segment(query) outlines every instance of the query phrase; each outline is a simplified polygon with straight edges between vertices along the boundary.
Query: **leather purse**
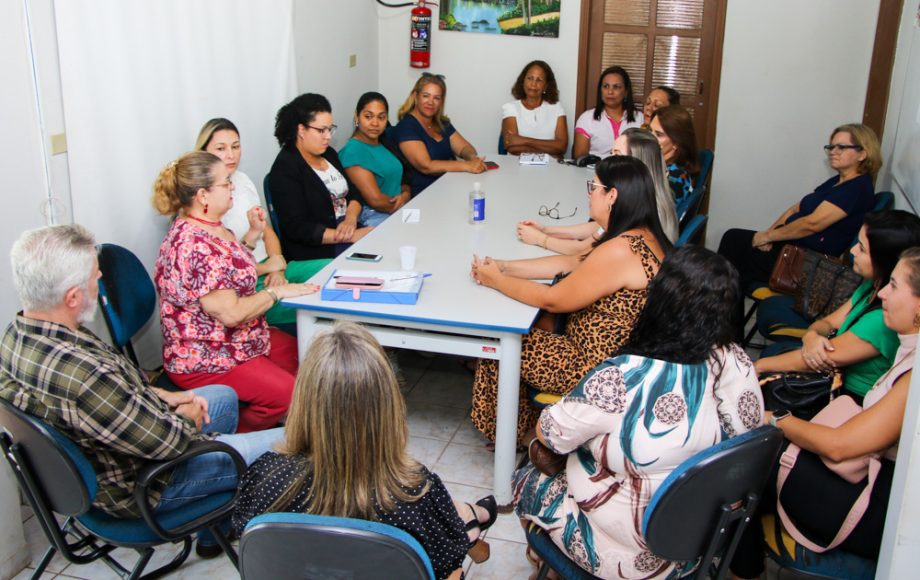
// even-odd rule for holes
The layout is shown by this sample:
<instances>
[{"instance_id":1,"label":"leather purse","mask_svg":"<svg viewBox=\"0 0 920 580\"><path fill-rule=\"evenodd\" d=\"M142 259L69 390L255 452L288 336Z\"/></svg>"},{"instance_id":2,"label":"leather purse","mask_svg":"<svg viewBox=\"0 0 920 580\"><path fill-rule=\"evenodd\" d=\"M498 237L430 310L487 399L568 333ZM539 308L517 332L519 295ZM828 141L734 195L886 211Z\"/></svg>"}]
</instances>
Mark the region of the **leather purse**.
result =
<instances>
[{"instance_id":1,"label":"leather purse","mask_svg":"<svg viewBox=\"0 0 920 580\"><path fill-rule=\"evenodd\" d=\"M806 250L798 246L791 244L785 244L775 262L768 284L769 288L774 291L785 294L795 294L798 287L802 272Z\"/></svg>"},{"instance_id":2,"label":"leather purse","mask_svg":"<svg viewBox=\"0 0 920 580\"><path fill-rule=\"evenodd\" d=\"M761 374L759 378L763 393L765 409L773 411L785 409L790 411L795 416L804 420L810 420L833 399L833 390L842 385L842 375L837 372L830 373L791 371L787 372L766 372Z\"/></svg>"},{"instance_id":3,"label":"leather purse","mask_svg":"<svg viewBox=\"0 0 920 580\"><path fill-rule=\"evenodd\" d=\"M567 455L562 455L555 452L534 437L528 446L528 456L532 464L542 473L551 477L556 475L565 469L567 459Z\"/></svg>"},{"instance_id":4,"label":"leather purse","mask_svg":"<svg viewBox=\"0 0 920 580\"><path fill-rule=\"evenodd\" d=\"M782 505L782 492L791 473L796 467L801 448L791 442L785 452L781 455L777 483L777 511L785 529L798 543L815 552L822 553L840 545L857 526L868 507L874 485L881 468L880 455L875 453L839 462L834 462L824 457L820 457L824 465L837 475L851 484L855 485L867 479L867 482L857 497L832 541L826 546L821 546L808 539L796 526ZM811 422L831 427L838 427L864 410L850 396L843 396L835 399L813 418ZM801 481L814 481L808 474L801 474ZM821 465L814 463L802 463L800 465ZM795 490L786 490L793 494Z\"/></svg>"},{"instance_id":5,"label":"leather purse","mask_svg":"<svg viewBox=\"0 0 920 580\"><path fill-rule=\"evenodd\" d=\"M849 299L862 281L862 277L845 264L816 252L807 251L804 256L801 276L795 295L795 310L810 321L826 316L834 311Z\"/></svg>"}]
</instances>

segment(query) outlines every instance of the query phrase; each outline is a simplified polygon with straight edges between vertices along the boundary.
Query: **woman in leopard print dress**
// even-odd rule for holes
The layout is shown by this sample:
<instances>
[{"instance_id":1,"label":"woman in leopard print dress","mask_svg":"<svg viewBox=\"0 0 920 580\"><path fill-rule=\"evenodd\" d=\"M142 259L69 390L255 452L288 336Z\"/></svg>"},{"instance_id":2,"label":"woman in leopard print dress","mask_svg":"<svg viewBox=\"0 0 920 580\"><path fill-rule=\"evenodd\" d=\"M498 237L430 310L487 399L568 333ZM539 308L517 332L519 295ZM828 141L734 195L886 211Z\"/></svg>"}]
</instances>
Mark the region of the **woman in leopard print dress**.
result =
<instances>
[{"instance_id":1,"label":"woman in leopard print dress","mask_svg":"<svg viewBox=\"0 0 920 580\"><path fill-rule=\"evenodd\" d=\"M529 464L515 473L513 488L517 515L539 527L578 565L600 578L640 579L663 578L685 565L667 561L649 552L640 530L649 500L674 468L689 457L725 439L741 434L763 424L763 400L751 360L737 344L733 344L733 305L739 292L736 272L726 259L704 248L686 247L671 251L649 288L647 306L640 316L630 340L617 355L596 366L562 401L542 411L536 436L557 453L568 454L565 470L550 478Z\"/></svg>"},{"instance_id":2,"label":"woman in leopard print dress","mask_svg":"<svg viewBox=\"0 0 920 580\"><path fill-rule=\"evenodd\" d=\"M521 369L522 382L519 406L518 441L536 424L538 411L527 402L525 382L542 391L563 395L569 392L589 370L614 353L625 343L645 302L646 290L670 244L662 229L658 218L654 185L648 169L640 160L627 156L612 156L597 164L595 179L588 182L589 214L606 231L586 256L552 256L528 260L502 261L488 258L473 261L472 275L476 281L520 301L540 308L546 313L522 340ZM472 418L475 426L490 440L494 440L498 370L497 361L480 360L474 380ZM570 313L563 334L553 334L553 314ZM570 273L558 283L549 287L532 279L549 279L562 272Z\"/></svg>"}]
</instances>

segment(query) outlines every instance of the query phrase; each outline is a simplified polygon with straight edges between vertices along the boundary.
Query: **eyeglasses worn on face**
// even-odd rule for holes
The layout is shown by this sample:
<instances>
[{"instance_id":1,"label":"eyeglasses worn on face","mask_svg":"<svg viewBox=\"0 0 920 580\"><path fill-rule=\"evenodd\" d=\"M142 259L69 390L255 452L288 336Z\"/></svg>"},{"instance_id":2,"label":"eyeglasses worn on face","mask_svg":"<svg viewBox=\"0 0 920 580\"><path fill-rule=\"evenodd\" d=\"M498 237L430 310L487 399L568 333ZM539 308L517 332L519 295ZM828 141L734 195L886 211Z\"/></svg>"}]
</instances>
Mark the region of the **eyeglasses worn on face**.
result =
<instances>
[{"instance_id":1,"label":"eyeglasses worn on face","mask_svg":"<svg viewBox=\"0 0 920 580\"><path fill-rule=\"evenodd\" d=\"M330 137L334 136L337 130L338 126L334 124L327 127L317 127L306 125L307 128L312 129L316 131L321 134L327 134L327 132Z\"/></svg>"},{"instance_id":2,"label":"eyeglasses worn on face","mask_svg":"<svg viewBox=\"0 0 920 580\"><path fill-rule=\"evenodd\" d=\"M560 216L558 207L560 202L558 202L551 208L549 208L545 205L540 206L538 213L541 217L548 217L555 220L563 219L568 218L574 216L578 208L576 207L571 214L564 216Z\"/></svg>"},{"instance_id":3,"label":"eyeglasses worn on face","mask_svg":"<svg viewBox=\"0 0 920 580\"><path fill-rule=\"evenodd\" d=\"M826 153L831 153L835 151L842 152L849 149L860 151L858 150L862 150L862 147L858 145L848 144L828 144L823 147Z\"/></svg>"},{"instance_id":4,"label":"eyeglasses worn on face","mask_svg":"<svg viewBox=\"0 0 920 580\"><path fill-rule=\"evenodd\" d=\"M227 179L229 180L228 181L224 183L214 184L207 189L218 187L226 188L230 190L233 186L232 180Z\"/></svg>"},{"instance_id":5,"label":"eyeglasses worn on face","mask_svg":"<svg viewBox=\"0 0 920 580\"><path fill-rule=\"evenodd\" d=\"M587 192L589 196L591 195L596 188L602 188L606 194L611 188L607 187L600 183L598 183L592 180L587 180Z\"/></svg>"}]
</instances>

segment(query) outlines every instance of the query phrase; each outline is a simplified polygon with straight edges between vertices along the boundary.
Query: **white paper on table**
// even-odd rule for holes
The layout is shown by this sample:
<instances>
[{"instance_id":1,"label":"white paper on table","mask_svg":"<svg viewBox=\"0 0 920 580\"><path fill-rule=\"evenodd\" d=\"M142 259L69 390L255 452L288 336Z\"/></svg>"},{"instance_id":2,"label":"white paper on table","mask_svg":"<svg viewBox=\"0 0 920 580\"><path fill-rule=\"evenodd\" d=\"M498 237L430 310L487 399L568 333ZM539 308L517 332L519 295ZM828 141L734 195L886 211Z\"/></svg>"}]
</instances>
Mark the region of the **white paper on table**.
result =
<instances>
[{"instance_id":1,"label":"white paper on table","mask_svg":"<svg viewBox=\"0 0 920 580\"><path fill-rule=\"evenodd\" d=\"M524 153L519 156L519 163L522 165L544 165L548 164L549 158L549 154L543 153Z\"/></svg>"},{"instance_id":2,"label":"white paper on table","mask_svg":"<svg viewBox=\"0 0 920 580\"><path fill-rule=\"evenodd\" d=\"M421 210L419 209L412 208L410 209L402 209L402 223L419 223Z\"/></svg>"}]
</instances>

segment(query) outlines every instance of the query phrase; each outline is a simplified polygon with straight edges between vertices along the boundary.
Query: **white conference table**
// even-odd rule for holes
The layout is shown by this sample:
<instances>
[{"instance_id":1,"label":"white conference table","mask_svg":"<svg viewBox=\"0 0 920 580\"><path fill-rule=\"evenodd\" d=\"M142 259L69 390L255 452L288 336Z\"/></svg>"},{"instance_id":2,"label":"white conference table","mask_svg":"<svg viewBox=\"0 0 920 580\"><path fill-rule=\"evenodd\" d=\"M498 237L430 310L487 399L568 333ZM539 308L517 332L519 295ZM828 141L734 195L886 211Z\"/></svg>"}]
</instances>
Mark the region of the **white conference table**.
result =
<instances>
[{"instance_id":1,"label":"white conference table","mask_svg":"<svg viewBox=\"0 0 920 580\"><path fill-rule=\"evenodd\" d=\"M316 332L340 319L362 323L384 346L499 360L499 379L494 471L494 494L501 505L511 501L511 478L515 462L521 346L521 339L534 322L538 309L521 303L474 282L469 275L473 254L504 259L532 258L549 254L541 248L518 242L514 225L522 219L534 219L556 226L588 221L587 181L593 177L593 171L552 162L544 166L521 166L515 156L496 156L500 168L480 175L449 172L404 207L421 210L419 223L403 223L403 212L397 212L349 250L383 255L377 264L344 259L344 253L309 280L323 286L335 270L400 270L399 246L417 246L416 271L432 274L424 282L416 305L402 305L321 301L319 293L283 301L286 306L296 308L299 353L301 359ZM472 226L469 221L469 193L478 180L486 196L486 223ZM541 204L551 208L558 202L560 215L567 216L577 209L574 216L558 220L537 216Z\"/></svg>"}]
</instances>

